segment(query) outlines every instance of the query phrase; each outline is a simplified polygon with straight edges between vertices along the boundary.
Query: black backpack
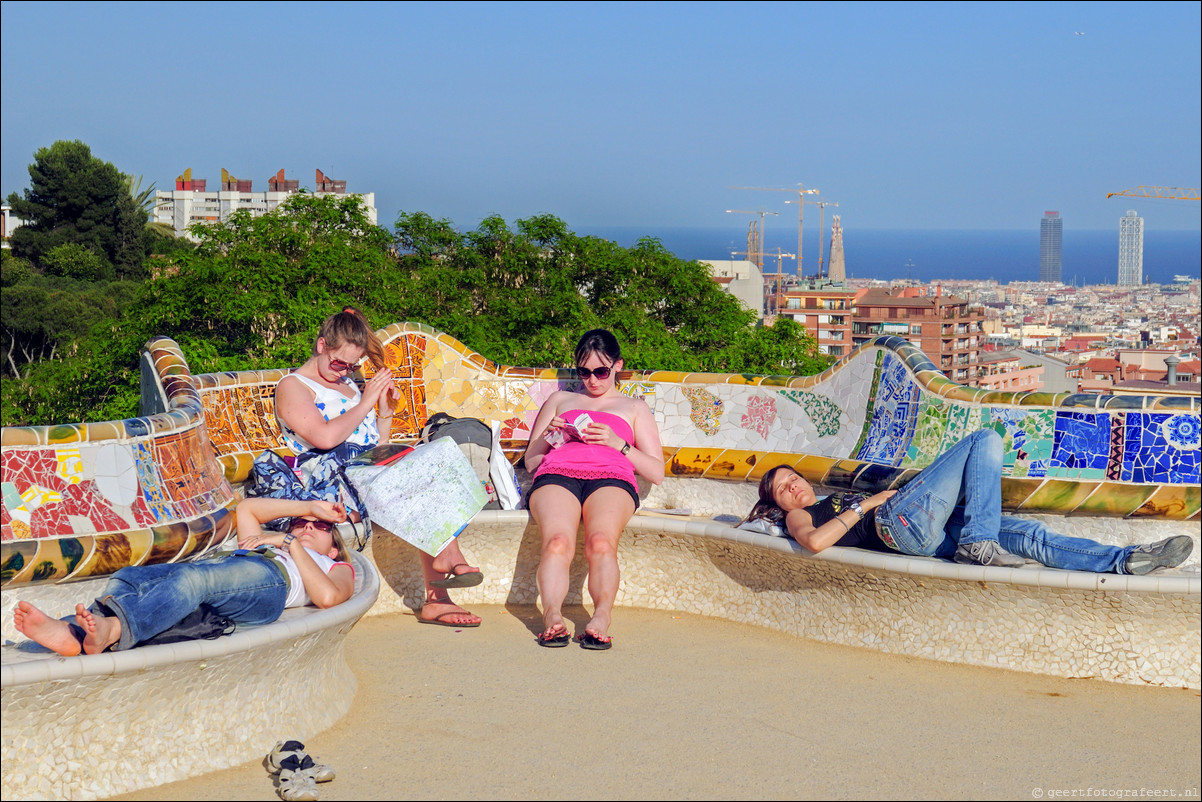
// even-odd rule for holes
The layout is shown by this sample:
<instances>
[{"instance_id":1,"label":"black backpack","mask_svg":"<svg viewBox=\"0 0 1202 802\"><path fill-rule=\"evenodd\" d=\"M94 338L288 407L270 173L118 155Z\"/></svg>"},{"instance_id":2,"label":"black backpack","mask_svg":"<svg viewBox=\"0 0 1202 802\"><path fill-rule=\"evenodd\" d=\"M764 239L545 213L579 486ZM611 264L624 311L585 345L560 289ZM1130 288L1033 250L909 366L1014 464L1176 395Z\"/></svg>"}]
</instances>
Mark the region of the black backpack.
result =
<instances>
[{"instance_id":1,"label":"black backpack","mask_svg":"<svg viewBox=\"0 0 1202 802\"><path fill-rule=\"evenodd\" d=\"M500 509L500 504L490 476L490 458L492 446L492 432L489 426L480 419L472 418L459 418L440 412L431 416L421 432L418 444L425 444L441 438L448 437L458 444L484 487L489 499L484 509Z\"/></svg>"}]
</instances>

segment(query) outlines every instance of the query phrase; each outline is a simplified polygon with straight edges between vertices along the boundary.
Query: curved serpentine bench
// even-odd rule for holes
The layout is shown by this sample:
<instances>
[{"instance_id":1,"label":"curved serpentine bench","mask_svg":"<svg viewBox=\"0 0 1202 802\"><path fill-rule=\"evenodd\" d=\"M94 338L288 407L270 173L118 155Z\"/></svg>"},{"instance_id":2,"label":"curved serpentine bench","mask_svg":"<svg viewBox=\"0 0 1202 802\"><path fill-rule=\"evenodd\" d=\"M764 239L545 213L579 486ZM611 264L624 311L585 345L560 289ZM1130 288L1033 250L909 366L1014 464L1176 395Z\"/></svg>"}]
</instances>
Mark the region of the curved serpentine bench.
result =
<instances>
[{"instance_id":1,"label":"curved serpentine bench","mask_svg":"<svg viewBox=\"0 0 1202 802\"><path fill-rule=\"evenodd\" d=\"M1196 555L1180 574L1138 577L960 566L927 559L836 549L809 556L791 541L740 531L703 519L718 513L742 515L752 504L756 482L771 465L787 462L819 487L870 492L901 485L958 438L987 425L1002 434L1007 450L1002 504L1018 514L1052 515L1059 530L1120 544L1151 541L1181 532L1197 538L1202 499L1199 486L1199 400L1191 397L1124 397L979 391L947 381L920 351L898 337L878 337L817 377L624 372L622 390L649 402L663 436L670 479L645 495L644 507L688 508L702 520L635 515L618 550L624 573L618 604L694 612L767 626L806 637L935 659L1055 674L1199 688L1200 583ZM95 581L124 565L187 559L217 545L232 528L233 484L245 479L255 455L267 447L285 452L274 416L273 388L286 369L192 376L175 342L148 343L143 362L143 418L117 422L4 429L0 572L7 639L13 637L9 610L17 597L79 598L79 580ZM303 655L297 644L335 639L353 623L306 610L323 629L303 635L286 621L216 643L244 644L248 650L218 658L213 644L160 647L119 656L123 667L154 670L154 682L121 692L121 674L107 672L113 655L17 662L4 647L4 792L13 795L100 795L125 789L85 779L79 765L47 758L75 746L94 756L100 748L55 729L61 708L47 703L109 687L140 700L175 699L201 668L228 661L235 699L271 699L235 662ZM386 354L402 397L389 439L411 442L433 410L502 423L502 444L513 458L524 450L534 416L545 397L573 381L570 371L499 366L426 326L404 323L385 328ZM486 572L485 584L456 594L465 603L534 604L538 536L525 513L484 511L463 535L466 551ZM410 547L382 532L367 548L391 590L380 595L372 613L419 607L422 583ZM143 724L131 728L126 743L174 741L178 732ZM263 722L225 716L235 737L261 737ZM178 777L166 766L147 771L150 784ZM575 561L572 600L581 598L583 562ZM123 764L109 775L113 783L131 774ZM218 717L234 706L207 704ZM192 761L190 772L213 769Z\"/></svg>"},{"instance_id":2,"label":"curved serpentine bench","mask_svg":"<svg viewBox=\"0 0 1202 802\"><path fill-rule=\"evenodd\" d=\"M5 646L2 670L4 735L0 743L3 798L97 799L170 782L261 758L282 734L303 740L331 726L349 710L358 683L344 660L344 637L372 606L379 592L379 575L365 556L354 552L355 592L349 601L324 611L311 607L289 609L276 623L242 629L226 637L144 647L127 651L63 658L27 642ZM98 597L105 580L94 579L72 585L30 588L23 594L55 616L71 614L74 601ZM313 688L322 688L321 704L297 703L312 697Z\"/></svg>"}]
</instances>

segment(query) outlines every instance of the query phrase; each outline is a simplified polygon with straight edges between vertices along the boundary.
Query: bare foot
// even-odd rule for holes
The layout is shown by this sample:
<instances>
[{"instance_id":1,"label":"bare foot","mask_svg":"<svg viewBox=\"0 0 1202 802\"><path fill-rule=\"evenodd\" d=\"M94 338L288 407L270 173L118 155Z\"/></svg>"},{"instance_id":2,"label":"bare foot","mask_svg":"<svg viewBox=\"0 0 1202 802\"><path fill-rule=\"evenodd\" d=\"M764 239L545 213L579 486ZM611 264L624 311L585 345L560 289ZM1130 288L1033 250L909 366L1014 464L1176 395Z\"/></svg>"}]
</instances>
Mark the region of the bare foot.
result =
<instances>
[{"instance_id":1,"label":"bare foot","mask_svg":"<svg viewBox=\"0 0 1202 802\"><path fill-rule=\"evenodd\" d=\"M446 575L459 575L469 573L478 573L480 568L468 564L456 541L452 541L441 553L434 558L432 566L436 572Z\"/></svg>"},{"instance_id":2,"label":"bare foot","mask_svg":"<svg viewBox=\"0 0 1202 802\"><path fill-rule=\"evenodd\" d=\"M601 613L597 611L585 627L585 631L602 641L609 641L608 630L611 623L611 617L609 612Z\"/></svg>"},{"instance_id":3,"label":"bare foot","mask_svg":"<svg viewBox=\"0 0 1202 802\"><path fill-rule=\"evenodd\" d=\"M449 601L426 601L420 611L419 616L424 620L429 621L438 620L446 623L463 626L476 625L481 623L482 619Z\"/></svg>"},{"instance_id":4,"label":"bare foot","mask_svg":"<svg viewBox=\"0 0 1202 802\"><path fill-rule=\"evenodd\" d=\"M544 629L542 634L544 638L552 638L564 634L568 634L568 629L559 610L553 610L547 609L543 615Z\"/></svg>"},{"instance_id":5,"label":"bare foot","mask_svg":"<svg viewBox=\"0 0 1202 802\"><path fill-rule=\"evenodd\" d=\"M115 617L109 617L90 611L81 604L77 604L76 611L76 624L85 630L85 636L82 647L85 654L97 654L103 652L119 641L122 632L120 620Z\"/></svg>"},{"instance_id":6,"label":"bare foot","mask_svg":"<svg viewBox=\"0 0 1202 802\"><path fill-rule=\"evenodd\" d=\"M20 600L13 612L14 622L16 629L30 639L62 656L75 656L80 654L82 647L80 642L72 632L68 623L60 620L51 618L28 602Z\"/></svg>"}]
</instances>

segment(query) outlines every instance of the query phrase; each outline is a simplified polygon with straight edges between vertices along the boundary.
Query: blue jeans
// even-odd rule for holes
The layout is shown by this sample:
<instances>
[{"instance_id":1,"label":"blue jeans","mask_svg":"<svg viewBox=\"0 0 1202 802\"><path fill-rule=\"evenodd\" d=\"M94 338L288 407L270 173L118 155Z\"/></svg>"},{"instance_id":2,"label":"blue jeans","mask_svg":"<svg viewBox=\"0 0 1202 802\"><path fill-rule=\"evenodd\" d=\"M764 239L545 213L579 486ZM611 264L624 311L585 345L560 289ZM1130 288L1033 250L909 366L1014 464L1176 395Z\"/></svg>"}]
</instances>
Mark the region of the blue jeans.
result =
<instances>
[{"instance_id":1,"label":"blue jeans","mask_svg":"<svg viewBox=\"0 0 1202 802\"><path fill-rule=\"evenodd\" d=\"M289 586L282 571L269 559L253 556L224 556L191 562L129 567L121 569L112 576L92 611L105 606L120 620L122 627L120 639L113 650L125 650L173 626L205 603L237 624L264 624L277 620L283 611Z\"/></svg>"},{"instance_id":2,"label":"blue jeans","mask_svg":"<svg viewBox=\"0 0 1202 802\"><path fill-rule=\"evenodd\" d=\"M876 510L878 526L894 541L902 553L951 559L959 545L996 539L1005 551L1040 562L1049 567L1081 571L1117 573L1134 547L1107 546L1091 540L1060 535L1040 523L1001 514L1001 472L1003 461L1003 445L1000 436L992 429L984 429L965 437L944 453Z\"/></svg>"}]
</instances>

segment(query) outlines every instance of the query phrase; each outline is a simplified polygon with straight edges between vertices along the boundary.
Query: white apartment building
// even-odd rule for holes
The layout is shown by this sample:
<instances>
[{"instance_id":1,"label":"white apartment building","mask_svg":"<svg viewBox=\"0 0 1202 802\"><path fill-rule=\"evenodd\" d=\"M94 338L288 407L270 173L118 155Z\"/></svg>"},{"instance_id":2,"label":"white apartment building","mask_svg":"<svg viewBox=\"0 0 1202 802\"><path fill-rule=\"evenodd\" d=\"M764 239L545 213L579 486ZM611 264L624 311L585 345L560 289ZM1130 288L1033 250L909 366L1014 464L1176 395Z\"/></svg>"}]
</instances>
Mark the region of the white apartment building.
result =
<instances>
[{"instance_id":1,"label":"white apartment building","mask_svg":"<svg viewBox=\"0 0 1202 802\"><path fill-rule=\"evenodd\" d=\"M2 242L2 247L6 249L10 248L9 240L12 235L14 230L24 224L25 221L13 215L10 205L4 204L0 209L0 242Z\"/></svg>"},{"instance_id":2,"label":"white apartment building","mask_svg":"<svg viewBox=\"0 0 1202 802\"><path fill-rule=\"evenodd\" d=\"M247 210L255 217L272 211L291 195L299 191L298 181L284 179L284 169L268 180L269 189L265 192L253 192L251 181L236 179L222 168L221 190L207 191L207 179L193 179L189 168L177 178L174 191L156 191L156 203L153 214L153 221L171 226L177 235L196 239L187 233L187 227L199 222L224 222L234 211ZM346 182L329 179L320 170L316 170L315 195L346 195ZM362 199L372 224L377 224L377 213L374 204L374 193L351 193Z\"/></svg>"},{"instance_id":3,"label":"white apartment building","mask_svg":"<svg viewBox=\"0 0 1202 802\"><path fill-rule=\"evenodd\" d=\"M1120 218L1119 233L1118 286L1137 286L1143 284L1143 220L1135 210L1128 210L1125 216Z\"/></svg>"},{"instance_id":4,"label":"white apartment building","mask_svg":"<svg viewBox=\"0 0 1202 802\"><path fill-rule=\"evenodd\" d=\"M764 315L764 276L754 262L743 260L699 260L709 269L712 279L728 293L735 296L746 308L755 312L761 320Z\"/></svg>"}]
</instances>

